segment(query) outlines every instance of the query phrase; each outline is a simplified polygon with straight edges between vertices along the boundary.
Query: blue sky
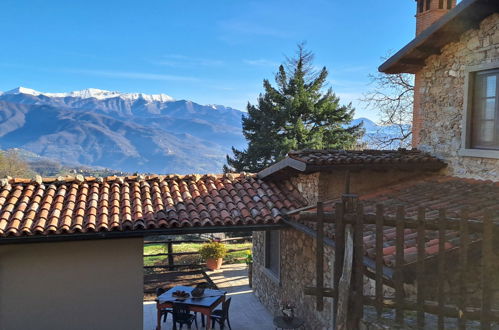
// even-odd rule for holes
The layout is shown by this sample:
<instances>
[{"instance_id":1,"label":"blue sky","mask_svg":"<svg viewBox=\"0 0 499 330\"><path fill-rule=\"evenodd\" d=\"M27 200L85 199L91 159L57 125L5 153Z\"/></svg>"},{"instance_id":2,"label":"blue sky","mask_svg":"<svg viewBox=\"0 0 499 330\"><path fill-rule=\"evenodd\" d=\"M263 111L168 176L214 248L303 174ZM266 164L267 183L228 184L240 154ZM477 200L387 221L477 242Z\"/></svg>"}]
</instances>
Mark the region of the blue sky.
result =
<instances>
[{"instance_id":1,"label":"blue sky","mask_svg":"<svg viewBox=\"0 0 499 330\"><path fill-rule=\"evenodd\" d=\"M94 1L69 1L65 0L37 1L1 0L0 5L0 28L2 35L0 50L0 90L5 91L18 86L23 86L46 92L64 92L92 87L125 92L165 93L177 99L188 99L203 104L221 104L244 110L247 101L253 102L261 91L263 78L271 78L286 55L293 55L299 42L306 41L308 49L316 53L316 66L326 66L330 72L329 83L344 103L352 101L357 109L356 117L365 116L375 119L377 114L357 101L369 88L367 75L376 71L381 62L380 57L403 46L413 38L415 29L415 0L357 1L327 0L285 1L200 0Z\"/></svg>"}]
</instances>

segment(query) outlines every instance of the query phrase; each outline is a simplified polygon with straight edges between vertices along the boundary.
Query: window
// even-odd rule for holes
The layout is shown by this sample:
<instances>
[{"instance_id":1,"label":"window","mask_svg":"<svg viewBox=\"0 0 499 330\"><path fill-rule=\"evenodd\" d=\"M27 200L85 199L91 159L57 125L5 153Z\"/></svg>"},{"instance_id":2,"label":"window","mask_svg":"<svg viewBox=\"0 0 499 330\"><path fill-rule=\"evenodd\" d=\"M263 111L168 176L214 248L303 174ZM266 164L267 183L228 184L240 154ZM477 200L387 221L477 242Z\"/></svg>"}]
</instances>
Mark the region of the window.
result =
<instances>
[{"instance_id":1,"label":"window","mask_svg":"<svg viewBox=\"0 0 499 330\"><path fill-rule=\"evenodd\" d=\"M458 154L465 156L485 158L499 158L499 62L494 62L471 67L466 70L465 85L465 109L463 121L462 147Z\"/></svg>"},{"instance_id":2,"label":"window","mask_svg":"<svg viewBox=\"0 0 499 330\"><path fill-rule=\"evenodd\" d=\"M280 267L280 245L279 238L280 240L280 235L278 230L274 230L270 231L265 231L265 268L273 275L279 279Z\"/></svg>"},{"instance_id":3,"label":"window","mask_svg":"<svg viewBox=\"0 0 499 330\"><path fill-rule=\"evenodd\" d=\"M499 70L480 72L476 73L474 81L473 100L473 106L471 116L471 127L470 146L474 149L492 149L499 150L499 113L498 86Z\"/></svg>"},{"instance_id":4,"label":"window","mask_svg":"<svg viewBox=\"0 0 499 330\"><path fill-rule=\"evenodd\" d=\"M426 0L426 9L427 11L431 9L431 0Z\"/></svg>"},{"instance_id":5,"label":"window","mask_svg":"<svg viewBox=\"0 0 499 330\"><path fill-rule=\"evenodd\" d=\"M454 0L447 0L447 8L448 10L452 9L452 3L453 5L452 1Z\"/></svg>"},{"instance_id":6,"label":"window","mask_svg":"<svg viewBox=\"0 0 499 330\"><path fill-rule=\"evenodd\" d=\"M444 0L439 0L439 9L444 9Z\"/></svg>"}]
</instances>

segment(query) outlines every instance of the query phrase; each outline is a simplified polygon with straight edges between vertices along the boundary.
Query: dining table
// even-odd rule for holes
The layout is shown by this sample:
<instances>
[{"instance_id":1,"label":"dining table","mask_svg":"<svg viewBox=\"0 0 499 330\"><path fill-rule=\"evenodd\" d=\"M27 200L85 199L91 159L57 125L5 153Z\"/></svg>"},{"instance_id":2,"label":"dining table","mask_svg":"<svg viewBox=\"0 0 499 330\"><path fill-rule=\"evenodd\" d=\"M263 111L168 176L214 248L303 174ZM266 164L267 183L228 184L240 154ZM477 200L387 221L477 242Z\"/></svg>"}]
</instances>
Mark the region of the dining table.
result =
<instances>
[{"instance_id":1,"label":"dining table","mask_svg":"<svg viewBox=\"0 0 499 330\"><path fill-rule=\"evenodd\" d=\"M217 306L225 301L226 291L210 289L205 289L202 295L198 297L193 297L191 293L195 288L188 286L175 286L159 296L156 300L157 314L157 330L161 330L161 310L167 308L172 308L174 303L182 303L188 305L191 312L198 312L206 316L206 328L207 330L211 329L211 315L213 311ZM189 293L189 296L185 298L180 298L174 295L173 292L182 291Z\"/></svg>"}]
</instances>

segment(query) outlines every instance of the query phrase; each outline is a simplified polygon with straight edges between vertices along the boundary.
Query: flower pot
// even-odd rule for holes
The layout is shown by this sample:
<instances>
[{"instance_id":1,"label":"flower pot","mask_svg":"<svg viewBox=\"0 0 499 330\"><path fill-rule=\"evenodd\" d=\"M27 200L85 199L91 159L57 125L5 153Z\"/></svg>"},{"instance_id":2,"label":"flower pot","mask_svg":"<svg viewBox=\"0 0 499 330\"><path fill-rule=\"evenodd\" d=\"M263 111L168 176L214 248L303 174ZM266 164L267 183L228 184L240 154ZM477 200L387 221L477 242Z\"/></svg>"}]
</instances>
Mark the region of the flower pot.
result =
<instances>
[{"instance_id":1,"label":"flower pot","mask_svg":"<svg viewBox=\"0 0 499 330\"><path fill-rule=\"evenodd\" d=\"M210 258L206 260L206 266L211 270L217 270L221 268L222 264L223 258L213 259L214 258Z\"/></svg>"}]
</instances>

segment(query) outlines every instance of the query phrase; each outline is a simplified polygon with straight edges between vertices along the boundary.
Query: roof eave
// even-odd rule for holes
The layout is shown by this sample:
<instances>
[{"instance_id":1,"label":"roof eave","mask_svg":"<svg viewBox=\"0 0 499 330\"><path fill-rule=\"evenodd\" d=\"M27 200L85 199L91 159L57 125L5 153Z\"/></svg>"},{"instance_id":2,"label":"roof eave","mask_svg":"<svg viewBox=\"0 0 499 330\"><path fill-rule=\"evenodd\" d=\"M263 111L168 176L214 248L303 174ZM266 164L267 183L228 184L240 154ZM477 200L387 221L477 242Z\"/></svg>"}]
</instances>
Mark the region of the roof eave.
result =
<instances>
[{"instance_id":1,"label":"roof eave","mask_svg":"<svg viewBox=\"0 0 499 330\"><path fill-rule=\"evenodd\" d=\"M432 55L440 54L442 49L445 45L458 39L462 33L477 25L486 17L498 9L499 5L495 2L491 0L464 0L453 9L419 35L394 55L384 62L378 69L381 72L390 74L403 73L417 73L420 69L424 67L426 58Z\"/></svg>"},{"instance_id":2,"label":"roof eave","mask_svg":"<svg viewBox=\"0 0 499 330\"><path fill-rule=\"evenodd\" d=\"M0 237L0 245L10 244L29 243L56 242L72 241L91 240L108 239L139 238L147 236L162 235L180 235L198 233L236 232L264 231L281 229L288 226L283 221L273 224L232 225L228 226L189 227L171 228L146 229L140 230L118 231L109 231L65 234L47 235L10 236L6 237Z\"/></svg>"},{"instance_id":3,"label":"roof eave","mask_svg":"<svg viewBox=\"0 0 499 330\"><path fill-rule=\"evenodd\" d=\"M303 172L307 169L307 163L288 157L260 171L257 175L259 179L263 179L275 176L278 173L283 171L287 169L292 171Z\"/></svg>"}]
</instances>

